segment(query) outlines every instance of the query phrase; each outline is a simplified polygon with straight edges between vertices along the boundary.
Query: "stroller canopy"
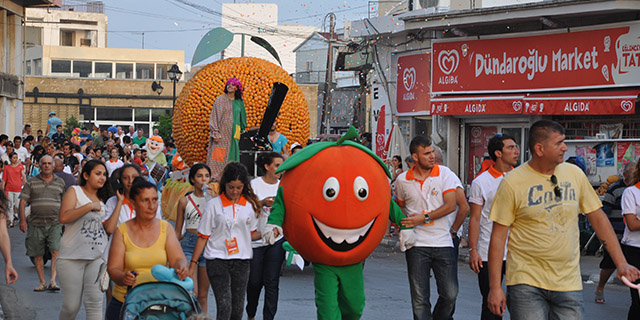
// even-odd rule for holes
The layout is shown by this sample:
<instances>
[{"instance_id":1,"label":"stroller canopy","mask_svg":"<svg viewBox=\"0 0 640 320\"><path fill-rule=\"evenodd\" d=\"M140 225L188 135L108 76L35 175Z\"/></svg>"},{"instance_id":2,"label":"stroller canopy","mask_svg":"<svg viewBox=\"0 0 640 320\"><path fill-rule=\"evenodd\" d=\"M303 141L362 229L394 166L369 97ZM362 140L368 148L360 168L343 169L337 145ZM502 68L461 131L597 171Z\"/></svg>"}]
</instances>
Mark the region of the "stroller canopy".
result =
<instances>
[{"instance_id":1,"label":"stroller canopy","mask_svg":"<svg viewBox=\"0 0 640 320\"><path fill-rule=\"evenodd\" d=\"M128 293L121 311L121 319L186 319L189 315L201 312L198 302L183 288L178 284L167 282L150 282L136 286Z\"/></svg>"}]
</instances>

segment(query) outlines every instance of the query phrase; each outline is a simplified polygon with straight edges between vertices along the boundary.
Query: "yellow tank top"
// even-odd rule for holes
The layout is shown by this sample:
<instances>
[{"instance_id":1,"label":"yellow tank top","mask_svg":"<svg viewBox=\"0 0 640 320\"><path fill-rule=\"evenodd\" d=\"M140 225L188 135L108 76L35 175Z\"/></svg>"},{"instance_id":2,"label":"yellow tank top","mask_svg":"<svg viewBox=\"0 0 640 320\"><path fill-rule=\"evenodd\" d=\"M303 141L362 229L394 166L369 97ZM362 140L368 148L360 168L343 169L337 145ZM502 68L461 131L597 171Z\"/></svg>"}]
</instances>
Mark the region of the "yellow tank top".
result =
<instances>
[{"instance_id":1,"label":"yellow tank top","mask_svg":"<svg viewBox=\"0 0 640 320\"><path fill-rule=\"evenodd\" d=\"M168 222L161 219L160 228L161 228L159 237L152 246L145 248L138 247L132 242L128 234L127 223L122 223L118 228L123 236L125 248L125 257L124 272L134 271L138 272L136 285L144 283L157 281L151 274L151 268L156 264L167 265L167 256L165 248L167 233L166 233ZM126 286L115 285L113 291L113 297L123 303L127 288Z\"/></svg>"}]
</instances>

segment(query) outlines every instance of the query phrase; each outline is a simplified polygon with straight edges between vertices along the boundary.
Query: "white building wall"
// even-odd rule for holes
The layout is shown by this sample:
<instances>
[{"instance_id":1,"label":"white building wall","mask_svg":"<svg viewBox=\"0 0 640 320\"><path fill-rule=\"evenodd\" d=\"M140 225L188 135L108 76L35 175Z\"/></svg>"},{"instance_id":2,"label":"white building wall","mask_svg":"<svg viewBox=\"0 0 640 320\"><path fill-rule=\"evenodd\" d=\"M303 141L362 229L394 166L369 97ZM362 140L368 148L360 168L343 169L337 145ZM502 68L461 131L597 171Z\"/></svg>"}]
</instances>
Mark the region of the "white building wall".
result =
<instances>
[{"instance_id":1,"label":"white building wall","mask_svg":"<svg viewBox=\"0 0 640 320\"><path fill-rule=\"evenodd\" d=\"M242 33L263 38L271 44L278 53L284 69L289 73L296 73L296 54L292 51L314 31L318 31L316 27L299 25L278 25L278 5L261 3L262 4L244 3L240 4L222 4L222 27L234 33ZM265 49L257 45L250 40L250 36L244 36L244 55L261 58L274 63L279 64ZM224 57L241 57L242 35L235 35L233 43L224 51Z\"/></svg>"},{"instance_id":2,"label":"white building wall","mask_svg":"<svg viewBox=\"0 0 640 320\"><path fill-rule=\"evenodd\" d=\"M103 48L107 48L107 26L108 20L106 14L57 10L52 10L44 8L27 8L26 11L27 20L26 25L29 27L35 27L42 28L41 40L43 46L59 46L61 30L70 30L77 31L80 38L88 38L92 39L92 43L91 47ZM73 23L74 20L78 22L86 22L84 23ZM67 20L62 23L61 20ZM95 25L89 23L95 23Z\"/></svg>"}]
</instances>

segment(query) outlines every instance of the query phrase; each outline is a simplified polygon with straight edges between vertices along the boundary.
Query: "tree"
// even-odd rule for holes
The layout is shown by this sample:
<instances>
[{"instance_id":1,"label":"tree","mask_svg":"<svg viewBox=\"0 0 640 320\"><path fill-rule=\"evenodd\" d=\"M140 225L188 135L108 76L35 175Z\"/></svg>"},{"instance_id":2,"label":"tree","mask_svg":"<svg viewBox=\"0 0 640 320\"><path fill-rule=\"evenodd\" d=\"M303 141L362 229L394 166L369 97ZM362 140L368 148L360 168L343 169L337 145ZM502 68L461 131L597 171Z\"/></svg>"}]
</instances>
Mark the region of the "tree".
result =
<instances>
[{"instance_id":1,"label":"tree","mask_svg":"<svg viewBox=\"0 0 640 320\"><path fill-rule=\"evenodd\" d=\"M153 129L157 129L159 130L159 134L163 139L166 142L168 138L172 137L172 121L173 117L170 115L166 114L164 115L160 115L158 121L154 123L153 128Z\"/></svg>"},{"instance_id":2,"label":"tree","mask_svg":"<svg viewBox=\"0 0 640 320\"><path fill-rule=\"evenodd\" d=\"M79 128L82 126L73 114L72 116L68 118L65 120L64 129L64 134L67 139L71 139L71 133L75 128Z\"/></svg>"}]
</instances>

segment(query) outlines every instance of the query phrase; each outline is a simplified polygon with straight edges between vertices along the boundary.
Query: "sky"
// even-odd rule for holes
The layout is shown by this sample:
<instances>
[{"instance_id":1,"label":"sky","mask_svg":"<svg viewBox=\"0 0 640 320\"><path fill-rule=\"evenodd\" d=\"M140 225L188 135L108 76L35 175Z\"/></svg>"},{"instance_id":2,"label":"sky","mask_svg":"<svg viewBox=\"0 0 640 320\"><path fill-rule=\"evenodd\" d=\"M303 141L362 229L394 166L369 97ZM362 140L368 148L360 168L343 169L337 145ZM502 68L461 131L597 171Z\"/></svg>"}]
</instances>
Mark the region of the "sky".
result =
<instances>
[{"instance_id":1,"label":"sky","mask_svg":"<svg viewBox=\"0 0 640 320\"><path fill-rule=\"evenodd\" d=\"M168 49L185 51L185 62L189 63L196 47L202 36L211 29L220 26L220 17L222 3L235 3L232 0L103 0L108 20L108 47L115 48L141 48L144 40L144 49ZM314 26L321 30L323 26L323 19L328 12L336 12L338 27L342 27L344 20L358 20L368 16L368 11L375 7L369 7L369 1L363 0L292 0L248 1L244 0L236 3L278 3L279 17L279 24L298 24ZM80 4L84 0L65 0L65 4Z\"/></svg>"}]
</instances>

